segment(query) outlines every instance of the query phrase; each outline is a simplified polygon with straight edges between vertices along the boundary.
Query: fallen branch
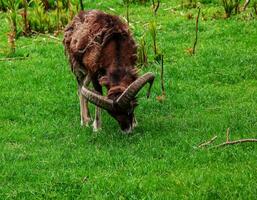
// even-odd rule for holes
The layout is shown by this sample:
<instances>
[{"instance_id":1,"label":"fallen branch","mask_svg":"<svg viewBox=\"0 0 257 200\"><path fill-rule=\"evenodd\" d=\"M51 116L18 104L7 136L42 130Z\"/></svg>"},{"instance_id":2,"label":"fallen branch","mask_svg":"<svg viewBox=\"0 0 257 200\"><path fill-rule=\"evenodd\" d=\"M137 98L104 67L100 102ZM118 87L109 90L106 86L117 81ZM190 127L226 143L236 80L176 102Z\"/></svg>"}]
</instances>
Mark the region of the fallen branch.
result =
<instances>
[{"instance_id":1,"label":"fallen branch","mask_svg":"<svg viewBox=\"0 0 257 200\"><path fill-rule=\"evenodd\" d=\"M241 143L257 142L257 139L240 139L240 140L225 142L218 145L216 145L212 147L210 147L210 149L213 148L222 147L228 145L240 144Z\"/></svg>"},{"instance_id":2,"label":"fallen branch","mask_svg":"<svg viewBox=\"0 0 257 200\"><path fill-rule=\"evenodd\" d=\"M257 139L247 138L248 139L243 139L232 141L230 141L230 128L228 128L226 132L226 142L224 142L220 144L210 147L208 148L210 149L214 148L223 147L227 145L231 145L243 143L256 142L257 142ZM204 142L198 145L198 148L206 147L207 146L212 143L213 143L213 142L217 137L218 136L214 136L211 140Z\"/></svg>"},{"instance_id":3,"label":"fallen branch","mask_svg":"<svg viewBox=\"0 0 257 200\"><path fill-rule=\"evenodd\" d=\"M206 146L210 144L215 140L216 140L217 136L215 136L208 141L202 143L198 145L198 148L201 148Z\"/></svg>"}]
</instances>

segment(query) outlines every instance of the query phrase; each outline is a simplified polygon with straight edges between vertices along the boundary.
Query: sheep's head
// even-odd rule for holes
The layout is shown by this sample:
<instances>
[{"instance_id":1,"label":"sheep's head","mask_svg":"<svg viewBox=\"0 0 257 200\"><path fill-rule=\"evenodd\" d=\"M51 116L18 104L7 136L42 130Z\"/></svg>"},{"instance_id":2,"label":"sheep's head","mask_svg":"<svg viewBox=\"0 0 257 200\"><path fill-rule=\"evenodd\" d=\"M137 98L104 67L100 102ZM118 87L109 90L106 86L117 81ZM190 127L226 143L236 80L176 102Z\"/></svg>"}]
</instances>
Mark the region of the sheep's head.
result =
<instances>
[{"instance_id":1,"label":"sheep's head","mask_svg":"<svg viewBox=\"0 0 257 200\"><path fill-rule=\"evenodd\" d=\"M115 118L118 122L122 130L128 132L132 129L133 120L134 116L134 110L137 105L136 98L137 93L143 88L146 83L150 84L147 95L149 97L152 84L154 80L154 75L151 73L147 73L134 81L126 88L122 89L121 87L114 89L111 88L108 92L108 96L106 97L95 93L84 87L83 86L81 91L87 100L100 107L108 111L109 114Z\"/></svg>"}]
</instances>

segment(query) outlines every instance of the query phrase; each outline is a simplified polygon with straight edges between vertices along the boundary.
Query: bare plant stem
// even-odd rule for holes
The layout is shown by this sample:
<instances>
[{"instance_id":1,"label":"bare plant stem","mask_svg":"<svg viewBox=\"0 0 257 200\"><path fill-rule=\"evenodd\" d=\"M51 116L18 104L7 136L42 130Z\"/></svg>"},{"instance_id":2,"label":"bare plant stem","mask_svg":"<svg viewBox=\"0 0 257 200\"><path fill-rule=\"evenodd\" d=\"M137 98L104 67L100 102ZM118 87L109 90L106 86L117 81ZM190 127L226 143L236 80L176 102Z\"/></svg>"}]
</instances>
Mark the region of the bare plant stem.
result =
<instances>
[{"instance_id":1,"label":"bare plant stem","mask_svg":"<svg viewBox=\"0 0 257 200\"><path fill-rule=\"evenodd\" d=\"M126 15L128 26L129 24L129 4L130 4L129 0L126 0Z\"/></svg>"},{"instance_id":2,"label":"bare plant stem","mask_svg":"<svg viewBox=\"0 0 257 200\"><path fill-rule=\"evenodd\" d=\"M160 0L157 0L157 5L155 5L155 3L154 3L154 15L156 15L160 5ZM153 1L154 2L154 1Z\"/></svg>"},{"instance_id":3,"label":"bare plant stem","mask_svg":"<svg viewBox=\"0 0 257 200\"><path fill-rule=\"evenodd\" d=\"M16 32L14 31L10 31L12 32L8 33L8 42L10 49L10 54L14 54L15 52L16 47L15 42Z\"/></svg>"},{"instance_id":4,"label":"bare plant stem","mask_svg":"<svg viewBox=\"0 0 257 200\"><path fill-rule=\"evenodd\" d=\"M245 2L243 6L243 11L245 11L250 2L250 0L245 0Z\"/></svg>"},{"instance_id":5,"label":"bare plant stem","mask_svg":"<svg viewBox=\"0 0 257 200\"><path fill-rule=\"evenodd\" d=\"M163 68L164 64L164 56L162 53L161 58L161 85L162 93L163 97L165 94L164 81L164 76L163 78L164 72L164 66Z\"/></svg>"},{"instance_id":6,"label":"bare plant stem","mask_svg":"<svg viewBox=\"0 0 257 200\"><path fill-rule=\"evenodd\" d=\"M199 21L200 13L201 8L199 6L198 10L198 14L196 18L196 33L195 42L194 42L192 54L195 54L195 50L198 38Z\"/></svg>"},{"instance_id":7,"label":"bare plant stem","mask_svg":"<svg viewBox=\"0 0 257 200\"><path fill-rule=\"evenodd\" d=\"M59 33L60 27L60 6L59 2L60 0L55 1L57 2L57 35Z\"/></svg>"},{"instance_id":8,"label":"bare plant stem","mask_svg":"<svg viewBox=\"0 0 257 200\"><path fill-rule=\"evenodd\" d=\"M226 142L229 142L230 141L229 136L230 132L230 128L228 128L226 134Z\"/></svg>"},{"instance_id":9,"label":"bare plant stem","mask_svg":"<svg viewBox=\"0 0 257 200\"><path fill-rule=\"evenodd\" d=\"M23 15L24 27L23 32L25 36L27 36L29 31L28 28L30 27L28 27L27 12L28 5L27 0L23 0L23 4L24 10L22 17Z\"/></svg>"},{"instance_id":10,"label":"bare plant stem","mask_svg":"<svg viewBox=\"0 0 257 200\"><path fill-rule=\"evenodd\" d=\"M48 0L41 0L44 6L45 11L46 10L49 10L50 8L50 6Z\"/></svg>"},{"instance_id":11,"label":"bare plant stem","mask_svg":"<svg viewBox=\"0 0 257 200\"><path fill-rule=\"evenodd\" d=\"M80 4L81 10L84 10L83 0L80 0Z\"/></svg>"}]
</instances>

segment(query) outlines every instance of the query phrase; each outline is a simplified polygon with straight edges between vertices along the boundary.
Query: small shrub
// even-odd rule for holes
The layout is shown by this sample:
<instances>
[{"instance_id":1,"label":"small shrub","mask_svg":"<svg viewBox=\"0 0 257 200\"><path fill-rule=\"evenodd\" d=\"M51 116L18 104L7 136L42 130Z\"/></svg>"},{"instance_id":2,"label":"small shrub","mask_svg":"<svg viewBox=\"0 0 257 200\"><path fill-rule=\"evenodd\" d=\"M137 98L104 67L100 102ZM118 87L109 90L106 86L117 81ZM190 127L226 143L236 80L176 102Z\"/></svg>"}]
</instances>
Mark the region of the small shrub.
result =
<instances>
[{"instance_id":1,"label":"small shrub","mask_svg":"<svg viewBox=\"0 0 257 200\"><path fill-rule=\"evenodd\" d=\"M225 12L225 18L229 18L231 15L234 9L236 14L239 12L239 8L240 0L222 0L222 4L224 8Z\"/></svg>"},{"instance_id":2,"label":"small shrub","mask_svg":"<svg viewBox=\"0 0 257 200\"><path fill-rule=\"evenodd\" d=\"M141 66L147 66L148 62L147 60L148 60L147 52L147 48L145 39L145 35L143 35L139 42L138 51L138 65Z\"/></svg>"},{"instance_id":3,"label":"small shrub","mask_svg":"<svg viewBox=\"0 0 257 200\"><path fill-rule=\"evenodd\" d=\"M151 22L149 25L149 31L152 39L153 45L154 56L154 60L159 63L160 63L161 59L161 54L158 49L157 44L157 31L156 22L154 21L155 22Z\"/></svg>"},{"instance_id":4,"label":"small shrub","mask_svg":"<svg viewBox=\"0 0 257 200\"><path fill-rule=\"evenodd\" d=\"M7 9L7 2L4 0L0 0L0 10L5 11L6 13Z\"/></svg>"},{"instance_id":5,"label":"small shrub","mask_svg":"<svg viewBox=\"0 0 257 200\"><path fill-rule=\"evenodd\" d=\"M151 22L149 25L149 30L153 43L153 47L154 55L157 55L157 40L156 42L157 38L157 37L156 23L155 22Z\"/></svg>"},{"instance_id":6,"label":"small shrub","mask_svg":"<svg viewBox=\"0 0 257 200\"><path fill-rule=\"evenodd\" d=\"M15 38L19 35L17 34L18 30L18 15L19 3L21 3L17 0L12 0L14 1L7 1L7 10L8 12L7 19L9 23L11 32L15 34L12 34Z\"/></svg>"}]
</instances>

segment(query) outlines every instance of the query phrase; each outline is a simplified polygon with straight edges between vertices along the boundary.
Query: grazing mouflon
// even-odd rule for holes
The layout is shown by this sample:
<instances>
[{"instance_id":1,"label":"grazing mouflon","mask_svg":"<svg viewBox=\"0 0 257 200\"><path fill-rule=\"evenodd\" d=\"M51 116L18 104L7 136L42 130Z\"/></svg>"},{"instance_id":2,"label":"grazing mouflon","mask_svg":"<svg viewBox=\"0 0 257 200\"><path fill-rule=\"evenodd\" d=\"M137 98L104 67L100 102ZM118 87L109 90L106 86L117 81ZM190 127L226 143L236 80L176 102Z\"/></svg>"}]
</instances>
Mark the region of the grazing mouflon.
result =
<instances>
[{"instance_id":1,"label":"grazing mouflon","mask_svg":"<svg viewBox=\"0 0 257 200\"><path fill-rule=\"evenodd\" d=\"M100 113L100 108L107 110L109 114L117 120L120 126L123 131L130 132L136 124L136 120L134 114L134 109L137 105L136 96L137 92L147 83L151 83L147 94L149 95L151 86L154 80L154 75L151 73L147 73L142 76L138 77L137 69L135 68L137 57L137 48L134 40L130 32L127 24L121 21L118 17L96 10L89 11L81 11L70 23L65 29L63 43L65 47L65 51L69 59L72 71L75 75L78 83L78 92L80 100L81 116L81 124L88 124L90 120L90 116L88 108L88 100L96 105L96 110L95 119L93 123L94 130L98 130L101 126ZM107 87L107 96L103 96L102 86ZM91 81L93 85L94 91L87 89Z\"/></svg>"}]
</instances>

